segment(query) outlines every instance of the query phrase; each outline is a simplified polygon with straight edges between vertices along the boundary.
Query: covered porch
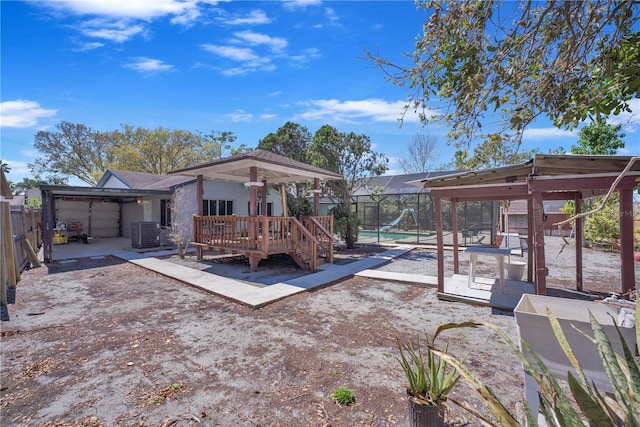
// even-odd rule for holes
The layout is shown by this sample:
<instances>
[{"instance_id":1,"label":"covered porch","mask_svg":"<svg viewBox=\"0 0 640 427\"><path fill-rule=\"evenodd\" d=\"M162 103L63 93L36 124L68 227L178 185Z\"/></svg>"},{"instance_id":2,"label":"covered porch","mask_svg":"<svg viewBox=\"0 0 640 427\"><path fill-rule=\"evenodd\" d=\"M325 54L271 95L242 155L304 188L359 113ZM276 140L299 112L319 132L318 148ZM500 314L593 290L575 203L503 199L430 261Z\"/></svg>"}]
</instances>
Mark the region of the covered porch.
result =
<instances>
[{"instance_id":1,"label":"covered porch","mask_svg":"<svg viewBox=\"0 0 640 427\"><path fill-rule=\"evenodd\" d=\"M640 162L629 156L563 155L536 155L534 159L523 164L479 171L471 171L430 178L420 181L425 188L430 188L434 203L437 236L438 264L437 284L439 295L456 295L462 298L470 296L469 286L459 286L460 278L457 224L455 203L467 201L496 200L503 201L526 200L528 217L526 237L529 245L526 255L527 275L526 282L533 284L532 291L539 295L547 295L547 276L549 272L545 260L545 227L550 219L544 213L543 200L573 200L576 206L576 213L581 214L582 199L593 196L606 194L611 188L620 194L620 253L621 277L620 292L624 294L635 288L635 277L633 251L633 192L640 174ZM452 204L453 244L453 277L445 279L443 227L441 201L447 201ZM577 290L582 291L582 251L583 243L582 234L583 220L579 216L575 221L575 282ZM508 282L506 292L493 284L489 299L496 292L510 293ZM496 271L494 277L488 280L498 283L495 277L505 272ZM498 255L499 247L492 241Z\"/></svg>"},{"instance_id":2,"label":"covered porch","mask_svg":"<svg viewBox=\"0 0 640 427\"><path fill-rule=\"evenodd\" d=\"M251 270L256 271L260 260L275 254L289 254L302 269L313 271L323 262L333 263L333 216L318 216L322 181L344 179L341 175L278 155L268 151L259 149L170 172L174 174L196 177L197 181L197 196L198 212L193 218L193 244L196 248L198 259L202 258L204 249L246 255L249 259ZM210 180L243 183L250 191L249 216L224 215L203 216L203 181ZM313 183L313 216L299 218L288 217L286 185L298 183ZM280 186L283 217L257 216L259 203L261 212L267 212L267 192L269 186Z\"/></svg>"}]
</instances>

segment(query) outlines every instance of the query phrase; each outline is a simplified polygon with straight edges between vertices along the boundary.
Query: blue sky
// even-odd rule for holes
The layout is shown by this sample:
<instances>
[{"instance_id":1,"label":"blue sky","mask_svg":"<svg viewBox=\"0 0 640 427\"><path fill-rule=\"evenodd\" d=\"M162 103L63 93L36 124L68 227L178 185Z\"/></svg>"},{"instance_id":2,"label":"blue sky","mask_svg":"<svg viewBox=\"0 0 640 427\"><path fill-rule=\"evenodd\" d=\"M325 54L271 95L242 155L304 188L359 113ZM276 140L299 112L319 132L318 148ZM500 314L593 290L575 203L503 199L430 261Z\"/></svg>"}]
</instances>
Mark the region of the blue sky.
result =
<instances>
[{"instance_id":1,"label":"blue sky","mask_svg":"<svg viewBox=\"0 0 640 427\"><path fill-rule=\"evenodd\" d=\"M52 130L59 121L79 122L96 130L115 130L123 123L146 128L162 127L195 131L233 131L238 142L254 148L260 139L290 120L305 126L313 133L324 124L334 125L339 131L368 134L375 149L391 158L388 174L401 173L397 160L405 155L408 144L422 128L414 114L407 115L401 128L398 122L405 100L405 90L386 82L383 74L363 58L365 48L395 60L411 52L427 13L417 9L412 1L247 1L225 2L188 0L141 1L137 0L61 1L1 1L1 137L0 158L12 167L8 179L15 182L31 175L27 166L37 155L31 143L38 130ZM523 148L540 148L543 152L561 146L567 149L578 140L575 133L555 129L544 119L526 129ZM640 155L640 114L617 117L624 126L627 147L618 154ZM444 126L430 125L423 131L439 140L438 163L449 162L454 149L446 145ZM633 111L640 113L640 101L634 100Z\"/></svg>"}]
</instances>

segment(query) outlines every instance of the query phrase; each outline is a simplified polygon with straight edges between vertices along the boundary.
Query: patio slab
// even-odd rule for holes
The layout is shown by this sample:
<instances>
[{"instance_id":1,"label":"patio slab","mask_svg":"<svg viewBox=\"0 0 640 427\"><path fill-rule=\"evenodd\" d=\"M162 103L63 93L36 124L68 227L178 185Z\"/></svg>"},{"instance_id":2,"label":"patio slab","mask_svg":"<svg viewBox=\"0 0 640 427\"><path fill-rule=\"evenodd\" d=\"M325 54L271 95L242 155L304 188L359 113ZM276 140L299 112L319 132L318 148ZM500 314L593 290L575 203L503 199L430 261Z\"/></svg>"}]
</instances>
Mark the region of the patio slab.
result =
<instances>
[{"instance_id":1,"label":"patio slab","mask_svg":"<svg viewBox=\"0 0 640 427\"><path fill-rule=\"evenodd\" d=\"M373 268L389 261L413 249L413 246L403 245L369 257L343 265L325 264L322 271L268 286L248 283L180 265L156 258L156 256L166 255L166 252L150 252L143 254L127 251L114 251L113 255L144 268L177 280L203 290L255 308L260 307L288 296L348 278L361 271Z\"/></svg>"}]
</instances>

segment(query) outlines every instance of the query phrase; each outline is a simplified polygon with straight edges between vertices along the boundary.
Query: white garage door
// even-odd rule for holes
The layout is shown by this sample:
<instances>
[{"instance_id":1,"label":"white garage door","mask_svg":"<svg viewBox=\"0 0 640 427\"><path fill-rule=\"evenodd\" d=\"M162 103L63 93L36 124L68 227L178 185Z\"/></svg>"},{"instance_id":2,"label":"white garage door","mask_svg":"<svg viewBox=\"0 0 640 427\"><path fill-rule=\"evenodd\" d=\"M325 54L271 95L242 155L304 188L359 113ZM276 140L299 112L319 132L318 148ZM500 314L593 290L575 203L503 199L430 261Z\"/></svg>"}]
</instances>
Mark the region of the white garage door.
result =
<instances>
[{"instance_id":1,"label":"white garage door","mask_svg":"<svg viewBox=\"0 0 640 427\"><path fill-rule=\"evenodd\" d=\"M62 200L58 199L56 202L56 222L63 222L67 224L74 222L78 222L82 223L82 233L92 237L118 237L119 233L119 229L120 207L119 203L97 201L78 201Z\"/></svg>"}]
</instances>

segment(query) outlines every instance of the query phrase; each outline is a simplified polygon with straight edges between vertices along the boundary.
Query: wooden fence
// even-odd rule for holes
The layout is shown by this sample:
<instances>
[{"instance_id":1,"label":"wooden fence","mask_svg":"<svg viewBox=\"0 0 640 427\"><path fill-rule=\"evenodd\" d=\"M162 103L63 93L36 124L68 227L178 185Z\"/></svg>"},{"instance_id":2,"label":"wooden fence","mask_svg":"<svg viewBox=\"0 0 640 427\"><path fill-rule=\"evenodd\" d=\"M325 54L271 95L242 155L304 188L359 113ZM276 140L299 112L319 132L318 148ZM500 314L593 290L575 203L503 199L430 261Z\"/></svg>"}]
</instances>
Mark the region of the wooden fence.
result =
<instances>
[{"instance_id":1,"label":"wooden fence","mask_svg":"<svg viewBox=\"0 0 640 427\"><path fill-rule=\"evenodd\" d=\"M2 308L2 320L8 320L7 303L14 303L16 285L20 278L21 272L28 267L36 267L41 265L36 252L42 244L42 231L41 210L23 207L11 207L7 201L1 201L0 206L0 228L2 236L0 244L0 304Z\"/></svg>"}]
</instances>

